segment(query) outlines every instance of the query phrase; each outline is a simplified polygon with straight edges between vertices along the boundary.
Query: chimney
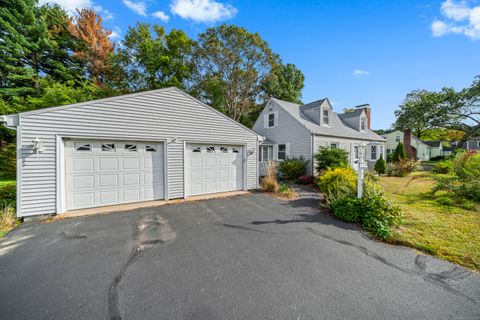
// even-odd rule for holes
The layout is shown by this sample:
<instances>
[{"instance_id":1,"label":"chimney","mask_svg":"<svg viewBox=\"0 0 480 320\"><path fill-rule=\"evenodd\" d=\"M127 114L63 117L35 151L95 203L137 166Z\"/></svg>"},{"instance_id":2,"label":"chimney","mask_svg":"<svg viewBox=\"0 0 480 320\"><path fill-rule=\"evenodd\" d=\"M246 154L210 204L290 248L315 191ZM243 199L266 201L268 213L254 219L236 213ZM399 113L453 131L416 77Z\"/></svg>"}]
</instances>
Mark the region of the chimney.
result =
<instances>
[{"instance_id":1,"label":"chimney","mask_svg":"<svg viewBox=\"0 0 480 320\"><path fill-rule=\"evenodd\" d=\"M366 114L367 120L367 125L368 129L371 129L371 109L369 104L364 104L354 107L357 109L364 109Z\"/></svg>"},{"instance_id":2,"label":"chimney","mask_svg":"<svg viewBox=\"0 0 480 320\"><path fill-rule=\"evenodd\" d=\"M413 151L411 145L411 130L409 129L405 129L404 132L404 136L403 140L404 146L406 152L407 158L411 159L413 158L414 160L415 156L413 153Z\"/></svg>"}]
</instances>

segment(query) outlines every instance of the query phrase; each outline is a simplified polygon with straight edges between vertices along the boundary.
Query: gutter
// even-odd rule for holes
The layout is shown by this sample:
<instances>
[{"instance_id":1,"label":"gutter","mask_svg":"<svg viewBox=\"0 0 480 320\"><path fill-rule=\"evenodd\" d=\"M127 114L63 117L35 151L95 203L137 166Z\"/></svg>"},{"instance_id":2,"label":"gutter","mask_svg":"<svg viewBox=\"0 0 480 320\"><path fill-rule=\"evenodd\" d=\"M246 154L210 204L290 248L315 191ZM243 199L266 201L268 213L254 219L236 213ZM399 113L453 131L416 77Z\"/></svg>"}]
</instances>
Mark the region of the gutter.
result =
<instances>
[{"instance_id":1,"label":"gutter","mask_svg":"<svg viewBox=\"0 0 480 320\"><path fill-rule=\"evenodd\" d=\"M6 128L11 129L16 131L19 124L19 115L17 114L15 115L1 115L0 118L0 123L4 125Z\"/></svg>"}]
</instances>

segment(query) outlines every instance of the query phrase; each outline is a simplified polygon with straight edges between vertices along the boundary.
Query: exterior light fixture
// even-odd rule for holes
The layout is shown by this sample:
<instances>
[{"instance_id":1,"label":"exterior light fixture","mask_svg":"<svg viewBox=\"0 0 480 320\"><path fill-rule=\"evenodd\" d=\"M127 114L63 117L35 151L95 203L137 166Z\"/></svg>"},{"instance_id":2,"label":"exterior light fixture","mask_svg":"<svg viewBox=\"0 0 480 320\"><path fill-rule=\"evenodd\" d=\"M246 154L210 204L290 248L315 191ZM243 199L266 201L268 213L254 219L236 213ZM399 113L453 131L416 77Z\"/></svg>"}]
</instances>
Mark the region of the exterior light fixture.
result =
<instances>
[{"instance_id":1,"label":"exterior light fixture","mask_svg":"<svg viewBox=\"0 0 480 320\"><path fill-rule=\"evenodd\" d=\"M37 136L33 141L33 152L37 154L42 152L44 151L44 147L42 142Z\"/></svg>"}]
</instances>

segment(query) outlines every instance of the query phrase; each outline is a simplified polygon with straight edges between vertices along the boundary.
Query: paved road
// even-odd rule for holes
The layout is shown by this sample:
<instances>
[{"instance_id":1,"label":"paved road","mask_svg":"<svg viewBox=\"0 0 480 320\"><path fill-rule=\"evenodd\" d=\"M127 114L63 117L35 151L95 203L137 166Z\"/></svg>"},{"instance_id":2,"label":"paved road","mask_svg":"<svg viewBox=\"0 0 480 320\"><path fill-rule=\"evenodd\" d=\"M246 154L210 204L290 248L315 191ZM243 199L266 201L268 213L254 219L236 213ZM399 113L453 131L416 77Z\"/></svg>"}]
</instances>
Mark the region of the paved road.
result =
<instances>
[{"instance_id":1,"label":"paved road","mask_svg":"<svg viewBox=\"0 0 480 320\"><path fill-rule=\"evenodd\" d=\"M411 249L390 246L370 240L354 226L339 222L318 210L315 194L305 194L302 199L289 202L277 200L262 194L173 205L150 209L64 220L46 224L28 224L12 232L0 244L0 319L142 319L448 319L480 319L480 276L448 263L417 253Z\"/></svg>"}]
</instances>

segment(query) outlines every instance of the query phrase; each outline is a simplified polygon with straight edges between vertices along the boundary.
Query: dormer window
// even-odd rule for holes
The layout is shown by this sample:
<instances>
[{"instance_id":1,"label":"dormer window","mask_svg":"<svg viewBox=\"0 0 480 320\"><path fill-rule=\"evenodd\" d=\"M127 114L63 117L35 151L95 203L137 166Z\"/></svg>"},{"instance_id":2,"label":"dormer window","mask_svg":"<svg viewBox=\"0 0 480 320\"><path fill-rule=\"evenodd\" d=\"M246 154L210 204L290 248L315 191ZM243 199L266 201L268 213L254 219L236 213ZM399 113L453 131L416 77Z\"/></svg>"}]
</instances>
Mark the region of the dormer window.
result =
<instances>
[{"instance_id":1,"label":"dormer window","mask_svg":"<svg viewBox=\"0 0 480 320\"><path fill-rule=\"evenodd\" d=\"M366 130L366 118L362 117L360 121L360 127L362 132L365 132Z\"/></svg>"},{"instance_id":2,"label":"dormer window","mask_svg":"<svg viewBox=\"0 0 480 320\"><path fill-rule=\"evenodd\" d=\"M274 113L270 113L268 116L268 127L270 128L274 127L275 123L275 115Z\"/></svg>"},{"instance_id":3,"label":"dormer window","mask_svg":"<svg viewBox=\"0 0 480 320\"><path fill-rule=\"evenodd\" d=\"M322 113L322 124L326 126L329 126L329 110L323 110Z\"/></svg>"}]
</instances>

